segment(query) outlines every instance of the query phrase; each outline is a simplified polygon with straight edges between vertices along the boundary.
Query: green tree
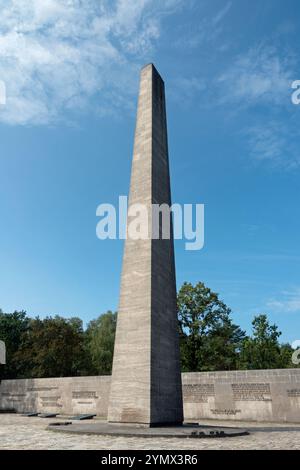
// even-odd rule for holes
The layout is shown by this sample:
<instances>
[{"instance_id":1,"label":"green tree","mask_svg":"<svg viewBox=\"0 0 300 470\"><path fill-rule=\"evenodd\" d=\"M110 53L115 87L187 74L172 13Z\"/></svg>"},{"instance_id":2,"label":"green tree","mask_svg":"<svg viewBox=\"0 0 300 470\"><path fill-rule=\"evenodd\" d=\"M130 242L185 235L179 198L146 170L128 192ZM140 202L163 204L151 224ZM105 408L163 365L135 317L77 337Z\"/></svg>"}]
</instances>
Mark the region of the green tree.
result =
<instances>
[{"instance_id":1,"label":"green tree","mask_svg":"<svg viewBox=\"0 0 300 470\"><path fill-rule=\"evenodd\" d=\"M42 320L38 317L30 320L29 326L23 337L23 344L17 354L27 365L27 377L53 377L74 376L82 374L85 370L86 360L84 345L84 335L82 321L78 318L65 319L59 316L52 317L48 317Z\"/></svg>"},{"instance_id":2,"label":"green tree","mask_svg":"<svg viewBox=\"0 0 300 470\"><path fill-rule=\"evenodd\" d=\"M194 286L190 283L184 283L177 296L182 370L186 371L225 370L235 369L237 367L239 352L240 348L245 337L245 333L236 325L232 321L230 317L231 311L219 298L219 296L200 282Z\"/></svg>"},{"instance_id":3,"label":"green tree","mask_svg":"<svg viewBox=\"0 0 300 470\"><path fill-rule=\"evenodd\" d=\"M294 350L290 344L288 343L284 343L280 345L280 357L278 363L279 363L278 367L281 368L295 368L300 366L292 363L292 356L294 352Z\"/></svg>"},{"instance_id":4,"label":"green tree","mask_svg":"<svg viewBox=\"0 0 300 470\"><path fill-rule=\"evenodd\" d=\"M101 315L95 320L91 321L88 325L86 333L87 348L91 359L92 368L91 372L98 375L107 375L111 373L112 367L114 344L117 319L117 313L109 311Z\"/></svg>"},{"instance_id":5,"label":"green tree","mask_svg":"<svg viewBox=\"0 0 300 470\"><path fill-rule=\"evenodd\" d=\"M18 356L18 351L22 346L24 333L28 330L29 319L27 316L25 311L16 311L12 313L4 313L0 309L0 339L6 343L6 365L0 367L0 377L2 378L11 379L23 377L24 366L25 367L23 358Z\"/></svg>"},{"instance_id":6,"label":"green tree","mask_svg":"<svg viewBox=\"0 0 300 470\"><path fill-rule=\"evenodd\" d=\"M279 340L281 333L276 325L270 325L266 314L262 314L255 317L252 323L253 329L253 333L252 337L249 337L244 340L241 350L240 361L240 367L244 369L268 369L286 367L287 355L287 348L280 347Z\"/></svg>"}]
</instances>

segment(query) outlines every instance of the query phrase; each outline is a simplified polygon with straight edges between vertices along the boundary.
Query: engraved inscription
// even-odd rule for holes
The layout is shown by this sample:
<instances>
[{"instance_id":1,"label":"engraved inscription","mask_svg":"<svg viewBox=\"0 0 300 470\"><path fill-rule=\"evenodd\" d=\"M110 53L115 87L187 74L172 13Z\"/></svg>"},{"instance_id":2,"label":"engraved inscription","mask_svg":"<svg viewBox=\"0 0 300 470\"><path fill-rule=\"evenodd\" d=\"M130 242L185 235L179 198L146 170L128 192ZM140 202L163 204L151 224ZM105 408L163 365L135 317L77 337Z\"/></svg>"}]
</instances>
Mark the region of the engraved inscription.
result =
<instances>
[{"instance_id":1,"label":"engraved inscription","mask_svg":"<svg viewBox=\"0 0 300 470\"><path fill-rule=\"evenodd\" d=\"M290 397L300 397L300 388L293 388L295 389L291 389L287 390L287 396Z\"/></svg>"},{"instance_id":2,"label":"engraved inscription","mask_svg":"<svg viewBox=\"0 0 300 470\"><path fill-rule=\"evenodd\" d=\"M214 384L185 384L187 385L183 385L183 395L185 402L200 403L208 403L208 398L211 397L215 397L215 395Z\"/></svg>"},{"instance_id":3,"label":"engraved inscription","mask_svg":"<svg viewBox=\"0 0 300 470\"><path fill-rule=\"evenodd\" d=\"M233 401L272 401L270 387L270 383L235 383L231 384L233 393Z\"/></svg>"},{"instance_id":4,"label":"engraved inscription","mask_svg":"<svg viewBox=\"0 0 300 470\"><path fill-rule=\"evenodd\" d=\"M57 390L59 388L57 387L48 387L44 386L46 387L30 387L29 386L28 391L34 392L45 391Z\"/></svg>"},{"instance_id":5,"label":"engraved inscription","mask_svg":"<svg viewBox=\"0 0 300 470\"><path fill-rule=\"evenodd\" d=\"M60 396L44 396L40 398L42 402L42 404L41 402L42 407L57 407L61 408L63 406L57 402L62 397Z\"/></svg>"},{"instance_id":6,"label":"engraved inscription","mask_svg":"<svg viewBox=\"0 0 300 470\"><path fill-rule=\"evenodd\" d=\"M21 394L10 392L2 392L2 396L5 397L5 396L8 397L12 398L17 397L24 397L27 395L24 393L19 393Z\"/></svg>"},{"instance_id":7,"label":"engraved inscription","mask_svg":"<svg viewBox=\"0 0 300 470\"><path fill-rule=\"evenodd\" d=\"M220 414L231 415L235 415L242 412L241 411L240 409L211 409L210 411L215 415Z\"/></svg>"},{"instance_id":8,"label":"engraved inscription","mask_svg":"<svg viewBox=\"0 0 300 470\"><path fill-rule=\"evenodd\" d=\"M26 394L24 393L5 392L4 393L3 391L1 395L5 400L5 398L13 402L22 402L26 396Z\"/></svg>"},{"instance_id":9,"label":"engraved inscription","mask_svg":"<svg viewBox=\"0 0 300 470\"><path fill-rule=\"evenodd\" d=\"M72 394L72 398L75 399L81 399L81 398L85 399L92 398L97 399L98 397L96 391L73 391Z\"/></svg>"}]
</instances>

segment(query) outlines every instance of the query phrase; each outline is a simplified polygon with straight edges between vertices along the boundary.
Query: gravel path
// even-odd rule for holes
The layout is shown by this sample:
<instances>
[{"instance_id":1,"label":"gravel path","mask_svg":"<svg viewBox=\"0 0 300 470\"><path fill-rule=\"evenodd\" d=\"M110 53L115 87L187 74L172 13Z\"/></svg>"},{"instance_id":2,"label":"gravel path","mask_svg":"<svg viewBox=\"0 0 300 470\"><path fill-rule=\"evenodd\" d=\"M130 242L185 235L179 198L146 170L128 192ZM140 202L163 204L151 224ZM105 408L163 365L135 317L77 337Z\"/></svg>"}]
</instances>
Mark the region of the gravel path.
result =
<instances>
[{"instance_id":1,"label":"gravel path","mask_svg":"<svg viewBox=\"0 0 300 470\"><path fill-rule=\"evenodd\" d=\"M53 419L30 418L12 414L0 414L0 449L74 449L87 450L91 449L102 450L124 450L128 449L161 450L186 450L221 449L300 449L300 426L264 423L264 424L221 422L204 421L200 424L205 424L251 428L255 428L250 435L236 438L212 439L148 438L135 438L83 435L76 435L65 433L58 433L46 429L48 423L53 422ZM268 431L263 428L271 426L273 431ZM56 417L55 421L60 421Z\"/></svg>"}]
</instances>

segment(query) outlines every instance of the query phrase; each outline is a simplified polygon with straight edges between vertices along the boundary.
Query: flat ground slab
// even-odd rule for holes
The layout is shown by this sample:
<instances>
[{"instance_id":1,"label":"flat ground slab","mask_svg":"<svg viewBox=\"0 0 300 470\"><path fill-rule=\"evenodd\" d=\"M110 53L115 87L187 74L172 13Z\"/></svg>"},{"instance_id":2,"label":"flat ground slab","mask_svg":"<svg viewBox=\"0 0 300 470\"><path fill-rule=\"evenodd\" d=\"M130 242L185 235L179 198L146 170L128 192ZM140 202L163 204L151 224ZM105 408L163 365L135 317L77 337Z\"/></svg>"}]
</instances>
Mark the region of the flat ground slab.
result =
<instances>
[{"instance_id":1,"label":"flat ground slab","mask_svg":"<svg viewBox=\"0 0 300 470\"><path fill-rule=\"evenodd\" d=\"M151 438L219 438L245 436L249 434L245 429L241 428L227 427L205 426L186 424L180 426L146 427L142 427L131 425L130 426L114 424L105 422L97 422L99 423L87 424L84 425L72 424L65 426L58 423L57 425L54 423L49 426L50 431L65 432L79 434L83 434L102 435L134 437Z\"/></svg>"},{"instance_id":2,"label":"flat ground slab","mask_svg":"<svg viewBox=\"0 0 300 470\"><path fill-rule=\"evenodd\" d=\"M65 416L58 416L53 419L40 419L36 417L29 418L16 414L1 414L0 421L0 449L61 450L169 450L215 450L242 449L246 450L255 449L277 450L281 449L289 450L300 449L300 426L295 424L242 422L201 420L201 424L225 427L227 426L251 430L248 436L238 436L227 439L198 439L149 437L145 438L140 436L134 437L105 435L51 432L47 425L54 422L64 422L70 419ZM77 426L102 422L97 418L93 420L78 422Z\"/></svg>"}]
</instances>

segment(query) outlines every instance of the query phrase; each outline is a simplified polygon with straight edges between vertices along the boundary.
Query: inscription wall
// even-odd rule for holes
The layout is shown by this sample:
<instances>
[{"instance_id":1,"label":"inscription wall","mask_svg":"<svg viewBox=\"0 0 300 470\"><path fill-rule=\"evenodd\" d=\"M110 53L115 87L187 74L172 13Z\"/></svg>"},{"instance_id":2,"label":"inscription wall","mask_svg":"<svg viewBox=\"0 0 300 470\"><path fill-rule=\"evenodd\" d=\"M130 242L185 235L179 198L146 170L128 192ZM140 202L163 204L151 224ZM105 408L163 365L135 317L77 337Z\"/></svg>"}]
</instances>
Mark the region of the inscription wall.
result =
<instances>
[{"instance_id":1,"label":"inscription wall","mask_svg":"<svg viewBox=\"0 0 300 470\"><path fill-rule=\"evenodd\" d=\"M209 398L214 397L215 397L214 384L183 384L183 399L186 401L190 401L196 403L208 403Z\"/></svg>"},{"instance_id":2,"label":"inscription wall","mask_svg":"<svg viewBox=\"0 0 300 470\"><path fill-rule=\"evenodd\" d=\"M182 374L182 379L185 421L201 421L201 419L219 419L246 420L272 422L293 422L300 423L300 368L277 370L186 373ZM55 412L59 414L70 415L93 412L106 420L110 387L110 376L100 376L98 377L86 377L16 380L4 380L0 385L0 409L9 409L13 408L18 412L36 411L41 412Z\"/></svg>"},{"instance_id":3,"label":"inscription wall","mask_svg":"<svg viewBox=\"0 0 300 470\"><path fill-rule=\"evenodd\" d=\"M283 369L278 370L234 371L222 372L190 373L182 374L185 419L193 421L204 419L223 419L278 422L295 422L300 423L300 369Z\"/></svg>"},{"instance_id":4,"label":"inscription wall","mask_svg":"<svg viewBox=\"0 0 300 470\"><path fill-rule=\"evenodd\" d=\"M271 396L270 383L234 383L231 384L233 395L233 401L272 401Z\"/></svg>"},{"instance_id":5,"label":"inscription wall","mask_svg":"<svg viewBox=\"0 0 300 470\"><path fill-rule=\"evenodd\" d=\"M106 418L110 385L110 376L101 376L99 377L78 377L39 379L13 380L6 380L1 382L0 389L0 409L11 408L15 408L19 412L29 412L33 411L42 412L54 412L60 414L70 415L93 412L100 417Z\"/></svg>"}]
</instances>

